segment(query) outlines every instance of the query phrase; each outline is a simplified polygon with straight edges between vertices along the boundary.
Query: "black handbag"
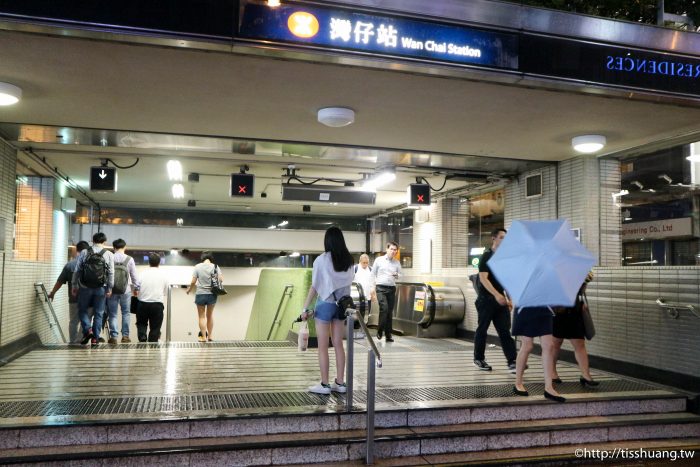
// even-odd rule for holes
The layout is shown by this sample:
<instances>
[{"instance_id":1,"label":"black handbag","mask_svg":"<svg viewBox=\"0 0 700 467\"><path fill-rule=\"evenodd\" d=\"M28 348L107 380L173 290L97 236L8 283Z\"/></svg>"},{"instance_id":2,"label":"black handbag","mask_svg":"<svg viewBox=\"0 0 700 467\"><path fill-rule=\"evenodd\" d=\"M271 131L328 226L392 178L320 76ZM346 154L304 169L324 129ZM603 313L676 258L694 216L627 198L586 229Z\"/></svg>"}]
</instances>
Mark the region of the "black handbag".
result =
<instances>
[{"instance_id":1,"label":"black handbag","mask_svg":"<svg viewBox=\"0 0 700 467\"><path fill-rule=\"evenodd\" d=\"M211 275L211 290L212 294L218 296L227 294L227 292L219 279L218 266L214 264L214 269Z\"/></svg>"},{"instance_id":2,"label":"black handbag","mask_svg":"<svg viewBox=\"0 0 700 467\"><path fill-rule=\"evenodd\" d=\"M577 308L579 308L582 318L584 326L584 335L587 340L591 340L596 334L595 328L589 308L587 298L585 292L581 292L580 298L577 302Z\"/></svg>"},{"instance_id":3,"label":"black handbag","mask_svg":"<svg viewBox=\"0 0 700 467\"><path fill-rule=\"evenodd\" d=\"M132 295L131 299L130 308L130 313L135 314L136 314L138 310L139 302L138 297Z\"/></svg>"}]
</instances>

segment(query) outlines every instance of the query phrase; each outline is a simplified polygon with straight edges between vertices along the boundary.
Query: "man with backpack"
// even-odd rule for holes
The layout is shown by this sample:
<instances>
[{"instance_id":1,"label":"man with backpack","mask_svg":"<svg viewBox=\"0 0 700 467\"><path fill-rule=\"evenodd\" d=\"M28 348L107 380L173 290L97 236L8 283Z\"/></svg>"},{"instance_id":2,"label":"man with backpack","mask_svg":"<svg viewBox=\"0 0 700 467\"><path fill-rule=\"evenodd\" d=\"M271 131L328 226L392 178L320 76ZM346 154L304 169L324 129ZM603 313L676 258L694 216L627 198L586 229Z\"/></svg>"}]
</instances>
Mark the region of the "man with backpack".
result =
<instances>
[{"instance_id":1,"label":"man with backpack","mask_svg":"<svg viewBox=\"0 0 700 467\"><path fill-rule=\"evenodd\" d=\"M113 241L114 255L114 282L112 290L112 295L107 300L109 329L110 335L108 343L113 345L118 343L118 339L119 331L117 326L118 320L118 306L121 310L121 325L122 343L127 343L131 342L129 335L130 313L130 309L132 293L132 288L136 297L140 286L140 282L136 274L135 264L133 258L125 253L126 243L122 238Z\"/></svg>"},{"instance_id":2,"label":"man with backpack","mask_svg":"<svg viewBox=\"0 0 700 467\"><path fill-rule=\"evenodd\" d=\"M93 235L93 246L82 251L78 257L76 269L73 275L72 284L72 294L78 298L78 311L83 333L82 345L90 344L93 348L98 345L105 307L105 298L111 297L114 280L114 255L104 245L108 239L104 233L99 232ZM91 323L88 311L91 306L94 310L93 319Z\"/></svg>"}]
</instances>

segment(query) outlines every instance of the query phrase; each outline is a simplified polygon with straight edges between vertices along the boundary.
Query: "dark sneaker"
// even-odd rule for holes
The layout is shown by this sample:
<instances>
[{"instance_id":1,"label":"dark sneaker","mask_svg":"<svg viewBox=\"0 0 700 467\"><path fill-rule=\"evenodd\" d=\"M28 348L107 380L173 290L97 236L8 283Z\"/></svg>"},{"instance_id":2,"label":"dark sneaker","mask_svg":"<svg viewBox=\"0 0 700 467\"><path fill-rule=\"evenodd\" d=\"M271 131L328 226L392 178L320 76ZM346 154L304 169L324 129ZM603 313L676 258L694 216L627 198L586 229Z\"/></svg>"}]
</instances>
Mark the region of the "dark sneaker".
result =
<instances>
[{"instance_id":1,"label":"dark sneaker","mask_svg":"<svg viewBox=\"0 0 700 467\"><path fill-rule=\"evenodd\" d=\"M118 343L118 341L116 337L110 337L108 340L108 344L113 345L117 345Z\"/></svg>"},{"instance_id":2,"label":"dark sneaker","mask_svg":"<svg viewBox=\"0 0 700 467\"><path fill-rule=\"evenodd\" d=\"M99 346L99 344L98 340L93 337L91 340L91 345L90 343L91 348L95 348Z\"/></svg>"},{"instance_id":3,"label":"dark sneaker","mask_svg":"<svg viewBox=\"0 0 700 467\"><path fill-rule=\"evenodd\" d=\"M378 330L376 336L378 340L382 339L383 335L383 334L382 330Z\"/></svg>"},{"instance_id":4,"label":"dark sneaker","mask_svg":"<svg viewBox=\"0 0 700 467\"><path fill-rule=\"evenodd\" d=\"M86 334L84 334L82 339L80 343L82 344L80 345L85 345L89 344L92 338L93 338L93 334L91 330Z\"/></svg>"},{"instance_id":5,"label":"dark sneaker","mask_svg":"<svg viewBox=\"0 0 700 467\"><path fill-rule=\"evenodd\" d=\"M391 336L387 336L385 341L388 342L394 342L394 340Z\"/></svg>"},{"instance_id":6,"label":"dark sneaker","mask_svg":"<svg viewBox=\"0 0 700 467\"><path fill-rule=\"evenodd\" d=\"M514 362L509 362L508 364L508 368L510 373L515 374L516 372L516 363ZM526 363L525 370L526 370L530 367Z\"/></svg>"},{"instance_id":7,"label":"dark sneaker","mask_svg":"<svg viewBox=\"0 0 700 467\"><path fill-rule=\"evenodd\" d=\"M99 343L104 343L106 342L103 337L100 337L99 339Z\"/></svg>"},{"instance_id":8,"label":"dark sneaker","mask_svg":"<svg viewBox=\"0 0 700 467\"><path fill-rule=\"evenodd\" d=\"M479 370L486 371L491 371L492 367L488 364L487 364L485 360L474 360L474 364Z\"/></svg>"}]
</instances>

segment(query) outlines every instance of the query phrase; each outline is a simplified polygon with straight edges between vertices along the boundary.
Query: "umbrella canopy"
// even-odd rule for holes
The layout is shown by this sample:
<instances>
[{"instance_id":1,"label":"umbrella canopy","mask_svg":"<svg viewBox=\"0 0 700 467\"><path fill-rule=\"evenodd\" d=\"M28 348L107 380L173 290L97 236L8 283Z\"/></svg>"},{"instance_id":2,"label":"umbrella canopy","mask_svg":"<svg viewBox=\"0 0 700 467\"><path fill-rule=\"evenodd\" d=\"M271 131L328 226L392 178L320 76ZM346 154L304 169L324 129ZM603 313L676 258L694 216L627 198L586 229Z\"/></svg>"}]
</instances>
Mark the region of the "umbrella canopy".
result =
<instances>
[{"instance_id":1,"label":"umbrella canopy","mask_svg":"<svg viewBox=\"0 0 700 467\"><path fill-rule=\"evenodd\" d=\"M573 306L578 291L591 268L595 263L595 258L574 236L567 221L562 220L552 221L513 221L508 233L488 263L490 269L509 294L515 305L519 307L540 306Z\"/></svg>"}]
</instances>

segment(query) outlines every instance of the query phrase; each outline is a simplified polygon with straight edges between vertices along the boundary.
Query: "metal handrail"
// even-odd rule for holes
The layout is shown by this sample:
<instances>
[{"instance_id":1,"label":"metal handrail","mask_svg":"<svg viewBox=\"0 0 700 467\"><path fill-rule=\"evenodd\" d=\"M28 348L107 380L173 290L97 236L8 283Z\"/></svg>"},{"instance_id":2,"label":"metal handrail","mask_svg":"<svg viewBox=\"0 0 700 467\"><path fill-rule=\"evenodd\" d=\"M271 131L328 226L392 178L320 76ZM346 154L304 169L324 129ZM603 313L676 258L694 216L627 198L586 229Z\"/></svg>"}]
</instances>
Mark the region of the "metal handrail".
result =
<instances>
[{"instance_id":1,"label":"metal handrail","mask_svg":"<svg viewBox=\"0 0 700 467\"><path fill-rule=\"evenodd\" d=\"M372 337L371 336L362 316L359 313L357 309L351 308L346 308L345 313L346 316L347 344L348 349L346 357L346 383L347 387L346 398L346 410L351 413L353 404L353 372L354 350L354 321L357 317L364 334L371 347L368 351L367 372L366 407L367 411L366 426L366 463L369 465L373 464L374 456L374 417L376 385L376 375L375 368L382 368L382 363L381 356ZM359 289L361 299L363 295L360 284L355 284Z\"/></svg>"},{"instance_id":2,"label":"metal handrail","mask_svg":"<svg viewBox=\"0 0 700 467\"><path fill-rule=\"evenodd\" d=\"M62 339L63 343L67 343L66 339L60 324L58 320L47 291L42 281L34 283L35 288L37 288L36 292L36 296L39 297L39 287L43 293L44 299L47 304L52 315L54 320L55 325L58 329L59 334L61 339ZM52 324L51 319L45 309L44 310L45 314L50 327L53 328L54 324Z\"/></svg>"},{"instance_id":3,"label":"metal handrail","mask_svg":"<svg viewBox=\"0 0 700 467\"><path fill-rule=\"evenodd\" d=\"M692 304L678 303L666 302L663 298L659 297L656 301L656 304L660 307L666 310L671 318L677 319L680 314L680 310L686 309L695 316L700 318L700 315L696 311L696 307Z\"/></svg>"},{"instance_id":4,"label":"metal handrail","mask_svg":"<svg viewBox=\"0 0 700 467\"><path fill-rule=\"evenodd\" d=\"M294 284L287 284L284 289L274 317L272 321L268 335L266 340L269 341L271 337L275 324L281 325L281 322L278 321L278 317L285 297L288 296L291 298L293 292ZM291 289L288 295L287 293L287 289Z\"/></svg>"},{"instance_id":5,"label":"metal handrail","mask_svg":"<svg viewBox=\"0 0 700 467\"><path fill-rule=\"evenodd\" d=\"M171 338L171 309L172 289L176 287L182 287L178 284L171 284L167 289L166 322L166 338L165 340L166 344L170 342Z\"/></svg>"}]
</instances>

